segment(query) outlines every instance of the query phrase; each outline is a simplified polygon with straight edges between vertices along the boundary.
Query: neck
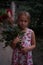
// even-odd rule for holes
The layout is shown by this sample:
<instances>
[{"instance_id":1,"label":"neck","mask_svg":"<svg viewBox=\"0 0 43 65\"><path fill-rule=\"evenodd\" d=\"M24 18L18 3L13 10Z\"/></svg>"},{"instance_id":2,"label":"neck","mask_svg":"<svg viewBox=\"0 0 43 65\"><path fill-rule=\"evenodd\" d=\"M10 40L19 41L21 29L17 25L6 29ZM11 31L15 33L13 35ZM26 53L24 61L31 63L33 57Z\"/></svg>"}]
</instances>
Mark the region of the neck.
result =
<instances>
[{"instance_id":1,"label":"neck","mask_svg":"<svg viewBox=\"0 0 43 65\"><path fill-rule=\"evenodd\" d=\"M22 32L26 32L27 28L23 29L22 28Z\"/></svg>"}]
</instances>

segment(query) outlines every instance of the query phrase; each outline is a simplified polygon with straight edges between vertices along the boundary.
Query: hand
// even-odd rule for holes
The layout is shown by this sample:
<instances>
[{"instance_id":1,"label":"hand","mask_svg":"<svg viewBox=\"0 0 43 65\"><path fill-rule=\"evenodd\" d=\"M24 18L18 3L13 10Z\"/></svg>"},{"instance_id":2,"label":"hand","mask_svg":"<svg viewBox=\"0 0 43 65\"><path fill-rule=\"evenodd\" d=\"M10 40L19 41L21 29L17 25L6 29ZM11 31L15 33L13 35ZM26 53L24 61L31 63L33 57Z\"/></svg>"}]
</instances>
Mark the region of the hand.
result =
<instances>
[{"instance_id":1,"label":"hand","mask_svg":"<svg viewBox=\"0 0 43 65\"><path fill-rule=\"evenodd\" d=\"M23 48L20 50L24 52L22 53L27 53L28 52L28 48L26 47L24 48Z\"/></svg>"},{"instance_id":2,"label":"hand","mask_svg":"<svg viewBox=\"0 0 43 65\"><path fill-rule=\"evenodd\" d=\"M17 43L21 41L20 40L17 36L14 40L13 38L13 40L10 46L12 46L10 47L14 49Z\"/></svg>"},{"instance_id":3,"label":"hand","mask_svg":"<svg viewBox=\"0 0 43 65\"><path fill-rule=\"evenodd\" d=\"M13 41L14 45L15 44L21 41L22 40L18 37L16 37Z\"/></svg>"}]
</instances>

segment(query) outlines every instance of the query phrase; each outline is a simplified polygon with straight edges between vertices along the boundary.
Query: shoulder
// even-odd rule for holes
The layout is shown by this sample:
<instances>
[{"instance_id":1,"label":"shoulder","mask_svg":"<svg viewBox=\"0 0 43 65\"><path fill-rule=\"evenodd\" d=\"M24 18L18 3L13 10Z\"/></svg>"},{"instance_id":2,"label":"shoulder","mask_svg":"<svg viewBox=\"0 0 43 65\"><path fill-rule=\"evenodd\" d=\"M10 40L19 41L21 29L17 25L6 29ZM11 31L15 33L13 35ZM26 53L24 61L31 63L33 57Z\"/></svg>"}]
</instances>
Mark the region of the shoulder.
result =
<instances>
[{"instance_id":1,"label":"shoulder","mask_svg":"<svg viewBox=\"0 0 43 65\"><path fill-rule=\"evenodd\" d=\"M31 29L29 29L31 33L31 36L34 40L35 38L35 32Z\"/></svg>"},{"instance_id":2,"label":"shoulder","mask_svg":"<svg viewBox=\"0 0 43 65\"><path fill-rule=\"evenodd\" d=\"M35 32L31 29L29 28L28 28L27 31L33 33Z\"/></svg>"},{"instance_id":3,"label":"shoulder","mask_svg":"<svg viewBox=\"0 0 43 65\"><path fill-rule=\"evenodd\" d=\"M28 27L27 32L31 34L31 36L35 36L35 32L31 29L30 30Z\"/></svg>"}]
</instances>

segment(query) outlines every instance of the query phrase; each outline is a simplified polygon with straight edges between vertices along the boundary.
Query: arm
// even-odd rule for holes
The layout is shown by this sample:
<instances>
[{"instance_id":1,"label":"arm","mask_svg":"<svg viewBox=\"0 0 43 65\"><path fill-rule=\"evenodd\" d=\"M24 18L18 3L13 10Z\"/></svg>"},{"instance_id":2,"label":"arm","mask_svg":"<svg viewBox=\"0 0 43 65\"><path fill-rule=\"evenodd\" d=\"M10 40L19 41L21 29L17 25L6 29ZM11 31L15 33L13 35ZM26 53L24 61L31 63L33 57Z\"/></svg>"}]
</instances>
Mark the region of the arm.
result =
<instances>
[{"instance_id":1,"label":"arm","mask_svg":"<svg viewBox=\"0 0 43 65\"><path fill-rule=\"evenodd\" d=\"M27 49L32 50L36 47L36 43L35 34L36 33L32 32L31 42L31 46Z\"/></svg>"}]
</instances>

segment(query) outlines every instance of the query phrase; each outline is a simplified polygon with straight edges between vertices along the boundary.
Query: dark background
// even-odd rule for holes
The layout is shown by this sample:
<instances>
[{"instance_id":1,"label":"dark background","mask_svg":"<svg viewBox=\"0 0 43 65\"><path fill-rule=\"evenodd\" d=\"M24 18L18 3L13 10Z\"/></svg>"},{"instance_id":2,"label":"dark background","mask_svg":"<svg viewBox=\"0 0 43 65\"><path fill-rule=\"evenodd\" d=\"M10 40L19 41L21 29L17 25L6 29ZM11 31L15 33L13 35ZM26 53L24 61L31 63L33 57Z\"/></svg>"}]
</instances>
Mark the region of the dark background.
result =
<instances>
[{"instance_id":1,"label":"dark background","mask_svg":"<svg viewBox=\"0 0 43 65\"><path fill-rule=\"evenodd\" d=\"M28 1L26 0L25 1L19 1L19 0L9 0L9 1L2 1L2 0L0 1L0 16L3 15L4 12L5 12L5 9L7 9L7 8L11 8L11 3L13 1L15 2L15 5L16 5L16 10L15 10L16 11L15 14L17 14L19 11L25 10L28 11L30 14L31 15L31 23L29 27L34 30L36 36L36 49L33 50L33 61L34 61L34 65L43 65L43 0L28 0ZM7 65L10 65L11 61L10 60L11 60L11 56L10 53L12 54L12 51L9 46L9 47L6 49L6 53L5 50L4 51L2 50L2 45L4 44L0 42L0 52L2 53L0 55L1 58L0 58L0 65L6 65L7 64ZM6 63L5 64L4 57L6 59ZM8 50L10 50L8 51ZM7 53L9 53L7 54ZM4 55L4 54L6 54ZM6 57L5 56L6 55ZM5 53L4 52L5 52ZM8 58L9 57L9 58Z\"/></svg>"}]
</instances>

